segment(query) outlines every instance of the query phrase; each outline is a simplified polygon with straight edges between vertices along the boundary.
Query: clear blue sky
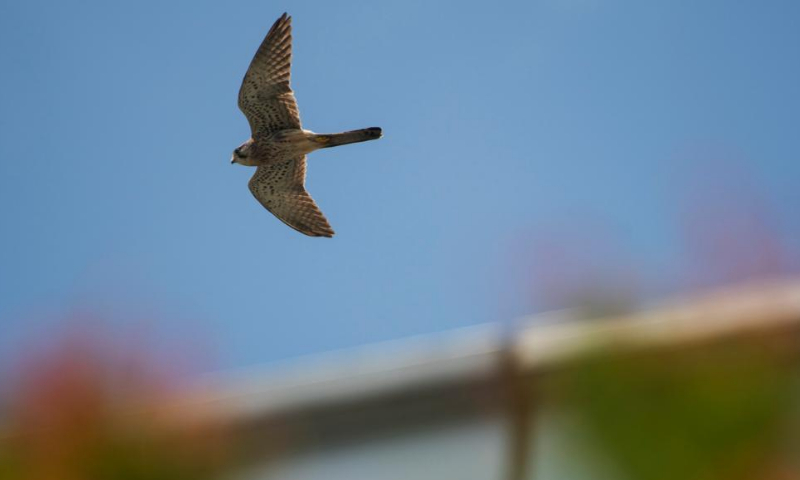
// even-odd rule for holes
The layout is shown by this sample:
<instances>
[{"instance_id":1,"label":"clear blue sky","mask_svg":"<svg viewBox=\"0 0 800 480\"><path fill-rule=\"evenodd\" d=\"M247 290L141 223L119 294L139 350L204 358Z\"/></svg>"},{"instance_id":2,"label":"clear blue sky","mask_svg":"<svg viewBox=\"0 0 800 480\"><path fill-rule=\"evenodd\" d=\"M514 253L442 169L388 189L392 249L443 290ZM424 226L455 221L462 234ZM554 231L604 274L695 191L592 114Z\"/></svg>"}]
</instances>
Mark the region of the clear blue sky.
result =
<instances>
[{"instance_id":1,"label":"clear blue sky","mask_svg":"<svg viewBox=\"0 0 800 480\"><path fill-rule=\"evenodd\" d=\"M612 266L618 261L644 274L642 291L668 290L694 262L683 241L686 219L696 210L714 216L752 207L749 197L770 215L766 221L782 246L800 246L800 27L800 4L794 1L636 1L610 0L333 2L199 1L78 2L2 0L0 12L0 352L59 331L73 311L90 311L124 325L147 320L158 336L211 345L224 368L514 317L551 306L528 291L561 260L529 254L530 245L565 240L576 245L565 261ZM229 163L230 152L250 135L246 121L235 105L240 81L253 53L274 20L286 9L294 18L294 86L305 127L321 133L381 125L386 136L380 141L318 152L310 157L308 187L338 233L333 240L307 238L279 223L252 198L246 185L253 170ZM703 210L717 193L730 196L733 207Z\"/></svg>"}]
</instances>

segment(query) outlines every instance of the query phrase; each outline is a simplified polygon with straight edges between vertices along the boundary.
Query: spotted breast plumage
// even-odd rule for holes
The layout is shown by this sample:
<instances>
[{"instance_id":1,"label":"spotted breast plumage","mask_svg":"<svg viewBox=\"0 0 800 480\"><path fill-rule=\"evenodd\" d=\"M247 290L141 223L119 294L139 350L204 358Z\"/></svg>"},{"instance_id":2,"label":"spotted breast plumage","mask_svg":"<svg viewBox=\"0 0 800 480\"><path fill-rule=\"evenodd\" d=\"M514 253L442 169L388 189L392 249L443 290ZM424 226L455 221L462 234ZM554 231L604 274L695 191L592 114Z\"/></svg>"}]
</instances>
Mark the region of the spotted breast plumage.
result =
<instances>
[{"instance_id":1,"label":"spotted breast plumage","mask_svg":"<svg viewBox=\"0 0 800 480\"><path fill-rule=\"evenodd\" d=\"M318 149L378 139L382 136L382 129L374 127L334 134L318 134L302 128L297 104L290 85L292 46L291 17L284 13L274 24L257 51L245 75L239 92L238 105L247 118L251 129L251 138L234 150L231 162L257 168L249 183L250 191L263 206L291 228L310 236L332 237L334 232L327 220L305 188L306 155Z\"/></svg>"}]
</instances>

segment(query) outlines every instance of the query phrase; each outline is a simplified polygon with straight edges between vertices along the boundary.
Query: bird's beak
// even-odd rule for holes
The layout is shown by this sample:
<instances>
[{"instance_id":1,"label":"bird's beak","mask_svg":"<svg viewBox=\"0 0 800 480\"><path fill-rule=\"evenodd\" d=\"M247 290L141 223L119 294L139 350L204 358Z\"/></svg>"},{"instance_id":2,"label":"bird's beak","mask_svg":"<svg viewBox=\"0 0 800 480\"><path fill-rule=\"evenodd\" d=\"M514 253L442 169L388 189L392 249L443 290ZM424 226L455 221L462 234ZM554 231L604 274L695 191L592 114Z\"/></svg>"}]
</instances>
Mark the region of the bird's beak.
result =
<instances>
[{"instance_id":1,"label":"bird's beak","mask_svg":"<svg viewBox=\"0 0 800 480\"><path fill-rule=\"evenodd\" d=\"M235 163L235 157L233 156L232 155L230 163L233 164Z\"/></svg>"}]
</instances>

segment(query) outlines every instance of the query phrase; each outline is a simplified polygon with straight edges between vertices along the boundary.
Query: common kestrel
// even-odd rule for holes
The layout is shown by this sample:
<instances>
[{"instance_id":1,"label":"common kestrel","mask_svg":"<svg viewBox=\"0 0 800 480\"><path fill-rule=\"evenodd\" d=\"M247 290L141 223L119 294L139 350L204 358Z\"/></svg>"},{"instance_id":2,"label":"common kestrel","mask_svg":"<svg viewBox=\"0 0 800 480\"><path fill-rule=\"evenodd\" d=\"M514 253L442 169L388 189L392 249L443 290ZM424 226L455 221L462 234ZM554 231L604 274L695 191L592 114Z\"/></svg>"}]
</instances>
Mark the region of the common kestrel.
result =
<instances>
[{"instance_id":1,"label":"common kestrel","mask_svg":"<svg viewBox=\"0 0 800 480\"><path fill-rule=\"evenodd\" d=\"M247 118L251 129L251 138L234 150L231 162L258 168L249 182L250 191L263 206L291 228L310 236L331 237L335 234L327 220L305 188L306 155L318 149L377 139L382 136L382 129L375 127L333 134L317 134L302 128L296 101L290 85L291 53L292 48L291 17L284 13L274 24L259 47L245 75L239 92L238 105Z\"/></svg>"}]
</instances>

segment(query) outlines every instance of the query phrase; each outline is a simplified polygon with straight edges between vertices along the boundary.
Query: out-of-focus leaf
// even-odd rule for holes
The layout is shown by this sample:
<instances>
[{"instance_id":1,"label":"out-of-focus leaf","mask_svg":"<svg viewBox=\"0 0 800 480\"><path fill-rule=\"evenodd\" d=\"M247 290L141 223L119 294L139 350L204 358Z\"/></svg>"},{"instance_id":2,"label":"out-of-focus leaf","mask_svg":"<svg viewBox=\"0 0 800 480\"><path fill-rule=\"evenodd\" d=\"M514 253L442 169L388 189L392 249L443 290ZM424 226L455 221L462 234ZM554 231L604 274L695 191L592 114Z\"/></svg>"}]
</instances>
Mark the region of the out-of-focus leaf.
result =
<instances>
[{"instance_id":1,"label":"out-of-focus leaf","mask_svg":"<svg viewBox=\"0 0 800 480\"><path fill-rule=\"evenodd\" d=\"M749 480L771 460L784 439L786 423L797 401L798 373L769 342L746 342L735 346L724 345L659 353L616 354L609 351L584 359L553 383L549 392L574 410L588 435L598 449L611 458L628 478L639 480L695 479L700 480Z\"/></svg>"}]
</instances>

